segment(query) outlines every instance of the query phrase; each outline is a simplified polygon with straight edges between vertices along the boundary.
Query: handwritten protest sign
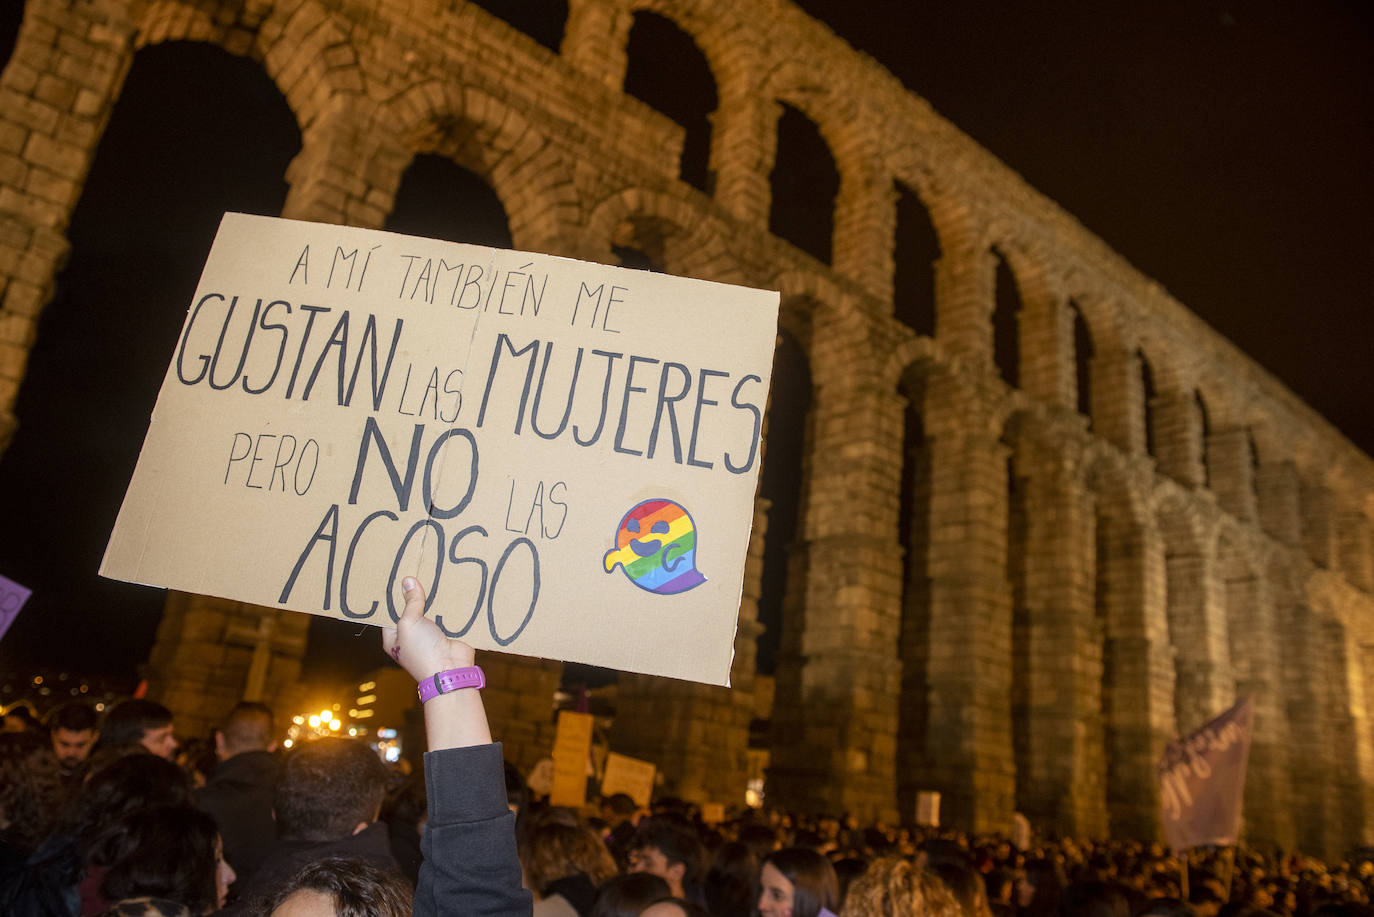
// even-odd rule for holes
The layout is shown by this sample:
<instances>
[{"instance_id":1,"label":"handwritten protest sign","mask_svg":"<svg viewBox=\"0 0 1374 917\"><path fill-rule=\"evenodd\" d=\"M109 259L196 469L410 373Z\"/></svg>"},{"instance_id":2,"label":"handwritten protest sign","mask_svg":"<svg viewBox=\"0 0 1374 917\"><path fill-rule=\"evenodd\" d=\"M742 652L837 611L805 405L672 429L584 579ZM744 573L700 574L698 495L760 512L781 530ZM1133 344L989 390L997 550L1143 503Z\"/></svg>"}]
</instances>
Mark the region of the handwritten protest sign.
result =
<instances>
[{"instance_id":1,"label":"handwritten protest sign","mask_svg":"<svg viewBox=\"0 0 1374 917\"><path fill-rule=\"evenodd\" d=\"M624 793L630 796L639 807L647 807L651 800L657 769L653 763L611 752L607 757L605 769L601 783L601 793L604 798L619 793Z\"/></svg>"},{"instance_id":2,"label":"handwritten protest sign","mask_svg":"<svg viewBox=\"0 0 1374 917\"><path fill-rule=\"evenodd\" d=\"M1166 838L1174 850L1185 850L1202 845L1227 846L1235 842L1240 830L1244 789L1254 719L1253 696L1246 696L1222 714L1175 742L1168 743L1157 766L1162 820Z\"/></svg>"},{"instance_id":3,"label":"handwritten protest sign","mask_svg":"<svg viewBox=\"0 0 1374 917\"><path fill-rule=\"evenodd\" d=\"M0 640L4 637L13 622L31 594L31 590L3 576L0 576Z\"/></svg>"},{"instance_id":4,"label":"handwritten protest sign","mask_svg":"<svg viewBox=\"0 0 1374 917\"><path fill-rule=\"evenodd\" d=\"M476 646L719 684L728 683L776 330L777 294L523 252L498 250L352 228L226 213L194 295L101 569L104 576L387 626L401 611L400 577L415 574L429 591L428 615L448 633Z\"/></svg>"},{"instance_id":5,"label":"handwritten protest sign","mask_svg":"<svg viewBox=\"0 0 1374 917\"><path fill-rule=\"evenodd\" d=\"M586 786L592 741L593 719L589 714L565 710L559 712L552 752L553 770L549 801L551 805L578 808L586 803Z\"/></svg>"}]
</instances>

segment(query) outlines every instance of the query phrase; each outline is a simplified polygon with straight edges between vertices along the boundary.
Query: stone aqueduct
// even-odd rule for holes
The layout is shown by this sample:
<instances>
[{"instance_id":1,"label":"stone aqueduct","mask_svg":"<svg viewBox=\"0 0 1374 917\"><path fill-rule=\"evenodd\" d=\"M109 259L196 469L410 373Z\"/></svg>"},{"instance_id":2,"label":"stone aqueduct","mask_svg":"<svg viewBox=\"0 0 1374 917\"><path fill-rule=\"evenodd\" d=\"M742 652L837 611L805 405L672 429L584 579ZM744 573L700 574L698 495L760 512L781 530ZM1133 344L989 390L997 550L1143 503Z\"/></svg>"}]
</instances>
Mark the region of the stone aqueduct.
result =
<instances>
[{"instance_id":1,"label":"stone aqueduct","mask_svg":"<svg viewBox=\"0 0 1374 917\"><path fill-rule=\"evenodd\" d=\"M732 800L744 782L765 537L790 540L767 792L780 805L897 818L924 787L942 791L945 822L977 830L1005 830L1015 809L1040 826L1081 834L1150 837L1158 831L1152 767L1164 742L1252 692L1258 716L1245 803L1249 841L1333 854L1374 837L1374 737L1366 698L1374 688L1374 464L1267 373L876 65L784 0L572 0L557 53L464 0L29 0L0 94L0 444L15 430L13 408L37 325L69 247L64 233L122 82L141 46L174 40L210 43L259 63L295 113L303 143L287 174L286 217L382 227L411 159L436 152L484 178L505 206L515 247L611 262L617 245L639 249L672 273L782 290L782 328L803 350L812 377L803 454L767 458L801 463L802 491L797 532L767 532L770 505L760 498L740 620L733 691L643 677L623 677L613 741L617 749L661 762L673 787L691 798ZM216 716L238 697L254 632L277 632L270 687L296 677L307 619L195 596L171 596L149 668L155 692L187 718ZM642 12L663 16L692 38L708 62L719 100L711 121L709 194L679 178L684 129L623 91L631 26ZM840 172L829 264L769 233L770 179L784 104L817 125ZM488 702L511 757L526 762L545 750L557 664L493 657ZM920 197L937 235L934 333L904 325L893 308L898 186ZM993 355L998 259L1010 267L1018 297L1018 379L1008 385Z\"/></svg>"}]
</instances>

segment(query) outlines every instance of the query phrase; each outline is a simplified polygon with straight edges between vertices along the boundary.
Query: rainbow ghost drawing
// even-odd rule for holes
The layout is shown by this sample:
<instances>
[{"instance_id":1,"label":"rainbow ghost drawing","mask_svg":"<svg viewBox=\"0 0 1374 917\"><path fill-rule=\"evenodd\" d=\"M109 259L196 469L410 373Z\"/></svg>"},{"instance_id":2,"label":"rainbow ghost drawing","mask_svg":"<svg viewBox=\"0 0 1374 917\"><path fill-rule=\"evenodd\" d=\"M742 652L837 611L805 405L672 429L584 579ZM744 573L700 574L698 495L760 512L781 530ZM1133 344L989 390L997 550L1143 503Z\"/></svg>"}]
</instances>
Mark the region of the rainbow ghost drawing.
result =
<instances>
[{"instance_id":1,"label":"rainbow ghost drawing","mask_svg":"<svg viewBox=\"0 0 1374 917\"><path fill-rule=\"evenodd\" d=\"M652 499L641 502L629 510L620 521L615 536L615 548L604 555L604 567L608 574L620 565L628 579L641 589L660 595L675 594L692 589L707 579L695 567L696 533L692 518L684 507L670 500Z\"/></svg>"}]
</instances>

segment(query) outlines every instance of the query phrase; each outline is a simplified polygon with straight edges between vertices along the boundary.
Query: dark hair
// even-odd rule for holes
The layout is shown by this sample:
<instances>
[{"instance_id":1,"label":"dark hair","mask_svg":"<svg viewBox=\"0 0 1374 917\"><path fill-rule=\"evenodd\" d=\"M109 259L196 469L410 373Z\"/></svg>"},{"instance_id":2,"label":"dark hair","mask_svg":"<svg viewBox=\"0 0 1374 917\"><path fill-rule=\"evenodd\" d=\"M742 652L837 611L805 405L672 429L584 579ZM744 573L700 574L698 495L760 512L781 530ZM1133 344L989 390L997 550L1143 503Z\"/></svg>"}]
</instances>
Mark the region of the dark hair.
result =
<instances>
[{"instance_id":1,"label":"dark hair","mask_svg":"<svg viewBox=\"0 0 1374 917\"><path fill-rule=\"evenodd\" d=\"M286 759L274 796L274 807L280 839L314 841L335 840L350 836L358 823L374 821L384 796L387 773L378 756L363 742L342 738L324 738L301 745Z\"/></svg>"},{"instance_id":2,"label":"dark hair","mask_svg":"<svg viewBox=\"0 0 1374 917\"><path fill-rule=\"evenodd\" d=\"M49 831L63 800L64 792L55 756L48 741L40 732L27 731L0 734L0 811L9 822L5 839L29 852L36 848Z\"/></svg>"},{"instance_id":3,"label":"dark hair","mask_svg":"<svg viewBox=\"0 0 1374 917\"><path fill-rule=\"evenodd\" d=\"M1196 917L1196 911L1188 904L1177 898L1163 898L1150 901L1144 909L1139 912L1139 917Z\"/></svg>"},{"instance_id":4,"label":"dark hair","mask_svg":"<svg viewBox=\"0 0 1374 917\"><path fill-rule=\"evenodd\" d=\"M121 823L132 814L157 806L191 806L192 790L189 776L176 764L145 751L122 756L104 767L92 772L79 796L63 816L61 832L74 838L80 850L93 863L109 866L115 854L110 844L116 842Z\"/></svg>"},{"instance_id":5,"label":"dark hair","mask_svg":"<svg viewBox=\"0 0 1374 917\"><path fill-rule=\"evenodd\" d=\"M834 911L839 905L838 879L833 867L826 857L812 849L792 847L776 851L764 858L763 865L773 865L793 886L793 903L792 908L794 917L815 917L822 908Z\"/></svg>"},{"instance_id":6,"label":"dark hair","mask_svg":"<svg viewBox=\"0 0 1374 917\"><path fill-rule=\"evenodd\" d=\"M173 718L171 711L161 704L144 699L131 699L115 706L107 714L101 730L100 744L104 746L141 743L145 732L171 725Z\"/></svg>"},{"instance_id":7,"label":"dark hair","mask_svg":"<svg viewBox=\"0 0 1374 917\"><path fill-rule=\"evenodd\" d=\"M645 907L661 904L671 904L676 906L688 917L710 917L709 913L698 905L680 898L669 895L652 901Z\"/></svg>"},{"instance_id":8,"label":"dark hair","mask_svg":"<svg viewBox=\"0 0 1374 917\"><path fill-rule=\"evenodd\" d=\"M254 910L261 915L269 915L296 891L307 890L331 896L337 917L410 917L412 912L413 890L400 874L362 859L331 857L306 865L275 891L267 901L258 903Z\"/></svg>"},{"instance_id":9,"label":"dark hair","mask_svg":"<svg viewBox=\"0 0 1374 917\"><path fill-rule=\"evenodd\" d=\"M631 873L614 876L601 886L588 917L637 917L643 909L658 900L671 897L671 890L667 882L662 877L648 873Z\"/></svg>"},{"instance_id":10,"label":"dark hair","mask_svg":"<svg viewBox=\"0 0 1374 917\"><path fill-rule=\"evenodd\" d=\"M685 865L684 881L699 881L702 869L703 853L702 845L690 827L668 817L656 816L642 821L629 845L630 850L656 848L662 853L669 864L681 863Z\"/></svg>"},{"instance_id":11,"label":"dark hair","mask_svg":"<svg viewBox=\"0 0 1374 917\"><path fill-rule=\"evenodd\" d=\"M946 886L957 900L964 912L972 917L982 917L990 913L986 889L982 877L971 867L949 859L943 859L932 864L929 868Z\"/></svg>"},{"instance_id":12,"label":"dark hair","mask_svg":"<svg viewBox=\"0 0 1374 917\"><path fill-rule=\"evenodd\" d=\"M110 902L139 897L165 898L183 904L193 914L202 914L217 907L218 831L213 817L190 806L160 806L132 814L122 822L117 838L109 845L112 863L101 886L102 893Z\"/></svg>"},{"instance_id":13,"label":"dark hair","mask_svg":"<svg viewBox=\"0 0 1374 917\"><path fill-rule=\"evenodd\" d=\"M636 811L637 807L632 797L622 791L603 798L602 805L618 816L627 816L631 815Z\"/></svg>"},{"instance_id":14,"label":"dark hair","mask_svg":"<svg viewBox=\"0 0 1374 917\"><path fill-rule=\"evenodd\" d=\"M79 732L98 729L99 719L98 715L92 706L86 703L78 701L73 701L59 707L50 714L47 719L48 728L52 731L59 729L75 732Z\"/></svg>"},{"instance_id":15,"label":"dark hair","mask_svg":"<svg viewBox=\"0 0 1374 917\"><path fill-rule=\"evenodd\" d=\"M242 701L231 709L219 731L223 738L226 752L231 754L251 750L266 750L273 742L274 717L271 708L261 702Z\"/></svg>"},{"instance_id":16,"label":"dark hair","mask_svg":"<svg viewBox=\"0 0 1374 917\"><path fill-rule=\"evenodd\" d=\"M1038 858L1027 861L1024 867L1024 880L1033 887L1034 893L1029 905L1024 909L1024 913L1033 917L1048 917L1057 913L1063 890L1066 884L1063 871L1057 863L1049 859Z\"/></svg>"},{"instance_id":17,"label":"dark hair","mask_svg":"<svg viewBox=\"0 0 1374 917\"><path fill-rule=\"evenodd\" d=\"M593 885L599 885L617 873L616 862L599 835L590 827L553 822L536 827L520 845L520 857L531 888L542 896L546 895L549 884L559 879L580 873L588 877Z\"/></svg>"}]
</instances>

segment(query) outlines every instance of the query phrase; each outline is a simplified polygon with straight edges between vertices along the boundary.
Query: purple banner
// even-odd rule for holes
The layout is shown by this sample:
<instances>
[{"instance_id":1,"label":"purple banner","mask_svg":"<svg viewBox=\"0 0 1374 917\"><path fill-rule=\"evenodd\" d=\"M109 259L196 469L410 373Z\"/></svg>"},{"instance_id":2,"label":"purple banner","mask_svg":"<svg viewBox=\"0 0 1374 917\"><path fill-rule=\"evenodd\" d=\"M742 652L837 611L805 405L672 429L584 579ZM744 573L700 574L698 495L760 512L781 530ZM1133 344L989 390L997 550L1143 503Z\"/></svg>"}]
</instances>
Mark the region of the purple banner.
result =
<instances>
[{"instance_id":1,"label":"purple banner","mask_svg":"<svg viewBox=\"0 0 1374 917\"><path fill-rule=\"evenodd\" d=\"M1253 697L1247 696L1225 712L1189 735L1167 745L1157 768L1163 826L1170 846L1179 851L1202 845L1228 846L1235 843L1239 830L1248 756L1253 729Z\"/></svg>"},{"instance_id":2,"label":"purple banner","mask_svg":"<svg viewBox=\"0 0 1374 917\"><path fill-rule=\"evenodd\" d=\"M2 639L13 621L31 594L31 590L5 577L0 574L0 639Z\"/></svg>"}]
</instances>

